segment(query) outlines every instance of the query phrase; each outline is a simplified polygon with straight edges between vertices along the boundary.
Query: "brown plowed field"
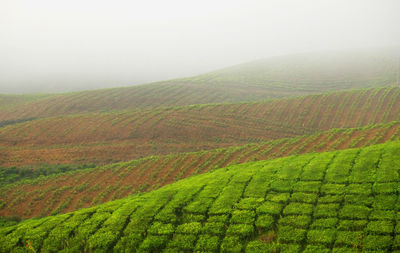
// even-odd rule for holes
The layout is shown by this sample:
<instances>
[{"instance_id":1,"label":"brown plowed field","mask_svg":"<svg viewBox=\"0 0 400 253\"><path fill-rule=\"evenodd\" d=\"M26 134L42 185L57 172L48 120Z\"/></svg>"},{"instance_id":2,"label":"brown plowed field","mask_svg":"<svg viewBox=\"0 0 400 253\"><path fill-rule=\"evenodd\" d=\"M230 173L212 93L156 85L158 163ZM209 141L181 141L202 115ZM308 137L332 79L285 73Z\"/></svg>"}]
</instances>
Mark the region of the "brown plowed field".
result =
<instances>
[{"instance_id":1,"label":"brown plowed field","mask_svg":"<svg viewBox=\"0 0 400 253\"><path fill-rule=\"evenodd\" d=\"M161 155L173 153L196 151L252 143L316 133L334 128L351 128L400 120L400 88L390 87L315 95L298 98L274 100L254 103L199 105L181 107L163 108L133 112L98 113L51 117L7 126L0 128L0 166L13 166L49 164L72 164L95 163L100 165L117 161L127 161L151 155Z\"/></svg>"},{"instance_id":2,"label":"brown plowed field","mask_svg":"<svg viewBox=\"0 0 400 253\"><path fill-rule=\"evenodd\" d=\"M164 156L155 156L133 161L108 165L98 168L79 171L9 185L0 189L0 200L7 204L0 211L0 215L6 216L15 215L23 217L45 216L55 211L64 212L86 207L127 196L132 193L151 190L189 176L229 165L304 153L328 151L357 147L361 147L400 139L400 122L392 122L392 123L361 128L333 130L313 135L271 141L260 144L255 144L191 153L176 154Z\"/></svg>"}]
</instances>

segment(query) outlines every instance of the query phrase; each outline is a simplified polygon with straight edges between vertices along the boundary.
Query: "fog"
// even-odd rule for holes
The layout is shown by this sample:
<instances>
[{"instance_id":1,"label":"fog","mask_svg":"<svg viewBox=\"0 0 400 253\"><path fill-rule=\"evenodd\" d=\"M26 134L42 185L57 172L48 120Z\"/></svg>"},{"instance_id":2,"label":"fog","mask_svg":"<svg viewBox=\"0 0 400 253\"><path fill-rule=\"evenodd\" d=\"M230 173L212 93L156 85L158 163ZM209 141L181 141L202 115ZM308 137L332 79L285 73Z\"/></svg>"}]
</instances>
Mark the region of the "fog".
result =
<instances>
[{"instance_id":1,"label":"fog","mask_svg":"<svg viewBox=\"0 0 400 253\"><path fill-rule=\"evenodd\" d=\"M317 51L390 47L400 45L400 1L396 0L301 0L262 0L258 1L210 0L197 1L183 0L112 1L96 0L0 0L0 93L57 92L108 87L125 86L194 75L245 62L271 56Z\"/></svg>"}]
</instances>

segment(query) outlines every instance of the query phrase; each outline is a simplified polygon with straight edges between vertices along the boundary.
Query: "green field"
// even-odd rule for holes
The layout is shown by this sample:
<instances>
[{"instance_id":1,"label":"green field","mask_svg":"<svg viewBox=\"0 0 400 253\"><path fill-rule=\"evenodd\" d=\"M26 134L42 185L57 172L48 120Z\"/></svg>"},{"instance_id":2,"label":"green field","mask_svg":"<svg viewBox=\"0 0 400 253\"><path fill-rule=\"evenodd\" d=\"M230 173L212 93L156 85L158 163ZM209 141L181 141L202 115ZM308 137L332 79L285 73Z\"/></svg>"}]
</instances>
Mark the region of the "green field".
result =
<instances>
[{"instance_id":1,"label":"green field","mask_svg":"<svg viewBox=\"0 0 400 253\"><path fill-rule=\"evenodd\" d=\"M0 252L30 252L26 244L38 252L202 252L332 252L383 252L400 250L400 232L399 217L400 203L398 197L400 182L399 172L400 162L400 142L390 142L364 148L322 153L315 153L231 166L182 180L149 193L133 196L120 200L66 214L27 220L13 226L7 226L0 229Z\"/></svg>"},{"instance_id":2,"label":"green field","mask_svg":"<svg viewBox=\"0 0 400 253\"><path fill-rule=\"evenodd\" d=\"M80 113L128 110L139 110L147 108L216 103L231 103L255 101L277 98L301 96L326 92L387 86L393 85L396 81L397 60L392 48L387 50L351 51L344 52L314 53L274 57L246 63L195 76L129 87L96 90L39 96L28 95L20 96L13 96L0 95L0 124L5 124L15 120Z\"/></svg>"}]
</instances>

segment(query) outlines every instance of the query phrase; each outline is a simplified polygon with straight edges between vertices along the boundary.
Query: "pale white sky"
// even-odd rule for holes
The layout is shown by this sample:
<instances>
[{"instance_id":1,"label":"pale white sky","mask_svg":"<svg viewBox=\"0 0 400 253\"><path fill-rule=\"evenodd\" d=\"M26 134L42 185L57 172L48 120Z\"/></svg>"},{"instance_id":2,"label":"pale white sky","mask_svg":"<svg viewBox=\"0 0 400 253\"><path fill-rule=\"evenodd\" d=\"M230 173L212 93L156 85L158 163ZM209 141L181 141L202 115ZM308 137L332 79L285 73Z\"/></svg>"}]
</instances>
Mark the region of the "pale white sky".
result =
<instances>
[{"instance_id":1,"label":"pale white sky","mask_svg":"<svg viewBox=\"0 0 400 253\"><path fill-rule=\"evenodd\" d=\"M149 0L143 1L129 0L0 0L0 93L40 91L45 92L131 85L140 83L193 75L252 60L277 55L313 51L394 46L400 45L400 0L258 0L201 0Z\"/></svg>"}]
</instances>

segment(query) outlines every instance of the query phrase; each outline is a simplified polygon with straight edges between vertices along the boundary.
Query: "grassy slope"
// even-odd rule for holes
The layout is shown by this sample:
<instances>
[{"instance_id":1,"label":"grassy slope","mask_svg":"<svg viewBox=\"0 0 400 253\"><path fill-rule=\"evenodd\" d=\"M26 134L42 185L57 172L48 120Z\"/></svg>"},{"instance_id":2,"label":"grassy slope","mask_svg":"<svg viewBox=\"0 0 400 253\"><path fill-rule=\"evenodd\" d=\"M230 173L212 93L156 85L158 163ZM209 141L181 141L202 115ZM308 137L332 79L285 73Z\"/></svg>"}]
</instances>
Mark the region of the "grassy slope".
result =
<instances>
[{"instance_id":1,"label":"grassy slope","mask_svg":"<svg viewBox=\"0 0 400 253\"><path fill-rule=\"evenodd\" d=\"M123 163L119 163L93 169L79 171L31 180L6 186L0 189L0 201L6 204L0 211L0 215L7 216L16 215L23 217L45 216L53 212L63 212L75 210L124 197L137 192L153 190L183 178L230 165L262 160L298 154L338 150L357 147L363 147L395 140L400 140L400 122L391 123L355 129L339 129L308 136L272 141L260 144L252 144L243 146L191 153L176 154L164 156L155 156Z\"/></svg>"},{"instance_id":2,"label":"grassy slope","mask_svg":"<svg viewBox=\"0 0 400 253\"><path fill-rule=\"evenodd\" d=\"M44 99L44 98L52 96L52 95L39 94L33 95L8 95L0 94L0 108L2 109L18 105L31 102L34 102L38 100Z\"/></svg>"},{"instance_id":3,"label":"grassy slope","mask_svg":"<svg viewBox=\"0 0 400 253\"><path fill-rule=\"evenodd\" d=\"M318 154L311 154L233 166L183 180L147 194L132 196L128 198L72 213L25 221L15 226L0 229L0 251L22 250L26 242L36 250L56 252L68 247L70 252L90 251L103 252L130 250L140 252L179 252L183 250L235 252L267 252L278 249L285 252L331 252L354 252L354 249L386 252L392 250L400 249L400 231L398 225L400 204L398 196L400 157L400 142L395 142L371 147Z\"/></svg>"},{"instance_id":4,"label":"grassy slope","mask_svg":"<svg viewBox=\"0 0 400 253\"><path fill-rule=\"evenodd\" d=\"M275 100L253 103L201 105L164 108L136 112L87 114L46 118L0 128L0 165L4 166L64 163L92 163L103 164L115 161L126 161L146 156L209 149L309 134L334 128L357 127L400 120L400 88L388 87L308 96L297 98Z\"/></svg>"},{"instance_id":5,"label":"grassy slope","mask_svg":"<svg viewBox=\"0 0 400 253\"><path fill-rule=\"evenodd\" d=\"M295 96L347 89L354 89L388 85L395 82L396 60L389 52L359 53L340 52L338 53L294 55L296 56L279 57L248 63L206 74L193 77L131 87L79 92L49 96L37 101L6 108L0 108L0 121L11 120L26 118L42 117L89 112L96 112L122 110L133 110L151 107L230 102L254 101L291 96Z\"/></svg>"}]
</instances>

